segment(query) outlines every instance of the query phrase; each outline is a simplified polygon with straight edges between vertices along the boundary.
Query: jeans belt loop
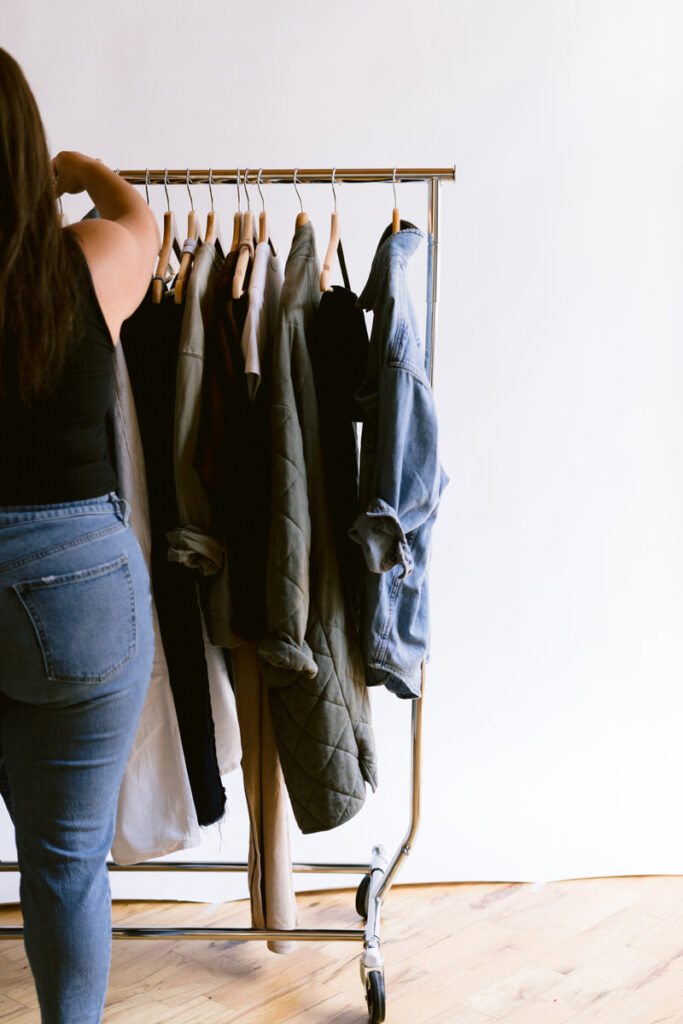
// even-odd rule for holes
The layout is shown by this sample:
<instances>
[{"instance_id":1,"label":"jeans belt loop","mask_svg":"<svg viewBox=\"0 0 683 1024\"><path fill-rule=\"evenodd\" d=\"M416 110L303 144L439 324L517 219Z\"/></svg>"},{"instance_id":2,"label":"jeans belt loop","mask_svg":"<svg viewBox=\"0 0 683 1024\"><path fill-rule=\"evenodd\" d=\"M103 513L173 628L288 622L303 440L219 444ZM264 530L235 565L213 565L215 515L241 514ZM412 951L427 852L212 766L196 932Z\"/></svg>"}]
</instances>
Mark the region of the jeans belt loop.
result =
<instances>
[{"instance_id":1,"label":"jeans belt loop","mask_svg":"<svg viewBox=\"0 0 683 1024\"><path fill-rule=\"evenodd\" d=\"M129 521L130 511L130 506L126 500L122 498L114 492L111 492L109 496L110 501L114 507L115 513L120 520L127 526Z\"/></svg>"}]
</instances>

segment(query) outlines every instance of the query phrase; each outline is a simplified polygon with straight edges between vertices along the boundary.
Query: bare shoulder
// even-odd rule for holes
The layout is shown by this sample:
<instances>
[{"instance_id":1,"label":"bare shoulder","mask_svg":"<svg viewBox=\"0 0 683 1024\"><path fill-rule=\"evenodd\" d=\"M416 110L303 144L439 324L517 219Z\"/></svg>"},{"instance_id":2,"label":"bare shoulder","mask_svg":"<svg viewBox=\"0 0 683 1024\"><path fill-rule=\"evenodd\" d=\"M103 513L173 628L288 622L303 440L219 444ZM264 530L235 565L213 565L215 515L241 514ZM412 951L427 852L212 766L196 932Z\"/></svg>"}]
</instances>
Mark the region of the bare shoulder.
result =
<instances>
[{"instance_id":1,"label":"bare shoulder","mask_svg":"<svg viewBox=\"0 0 683 1024\"><path fill-rule=\"evenodd\" d=\"M128 228L112 220L94 218L80 221L66 228L77 240L86 258L97 297L114 342L118 339L121 324L138 306L145 294L153 272L151 263Z\"/></svg>"},{"instance_id":2,"label":"bare shoulder","mask_svg":"<svg viewBox=\"0 0 683 1024\"><path fill-rule=\"evenodd\" d=\"M112 220L93 217L81 220L67 226L66 230L76 237L85 253L89 263L95 264L102 258L106 259L112 255L126 254L125 250L135 244L130 234L123 226Z\"/></svg>"}]
</instances>

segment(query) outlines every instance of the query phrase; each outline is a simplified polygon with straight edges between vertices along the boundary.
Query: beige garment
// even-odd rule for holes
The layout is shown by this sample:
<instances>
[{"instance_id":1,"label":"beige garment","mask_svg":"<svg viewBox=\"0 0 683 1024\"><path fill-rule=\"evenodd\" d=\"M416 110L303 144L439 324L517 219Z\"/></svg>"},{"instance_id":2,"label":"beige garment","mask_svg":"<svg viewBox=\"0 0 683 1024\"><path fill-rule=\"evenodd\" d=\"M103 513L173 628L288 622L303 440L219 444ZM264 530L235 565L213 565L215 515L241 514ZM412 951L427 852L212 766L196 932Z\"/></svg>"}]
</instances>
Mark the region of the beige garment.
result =
<instances>
[{"instance_id":1,"label":"beige garment","mask_svg":"<svg viewBox=\"0 0 683 1024\"><path fill-rule=\"evenodd\" d=\"M298 926L298 920L291 867L287 793L277 750L266 686L260 675L255 643L245 643L232 651L233 672L238 719L241 733L243 779L250 820L249 868L248 872L253 927L290 929ZM273 940L266 943L272 952L284 954L293 952L298 946L295 941Z\"/></svg>"}]
</instances>

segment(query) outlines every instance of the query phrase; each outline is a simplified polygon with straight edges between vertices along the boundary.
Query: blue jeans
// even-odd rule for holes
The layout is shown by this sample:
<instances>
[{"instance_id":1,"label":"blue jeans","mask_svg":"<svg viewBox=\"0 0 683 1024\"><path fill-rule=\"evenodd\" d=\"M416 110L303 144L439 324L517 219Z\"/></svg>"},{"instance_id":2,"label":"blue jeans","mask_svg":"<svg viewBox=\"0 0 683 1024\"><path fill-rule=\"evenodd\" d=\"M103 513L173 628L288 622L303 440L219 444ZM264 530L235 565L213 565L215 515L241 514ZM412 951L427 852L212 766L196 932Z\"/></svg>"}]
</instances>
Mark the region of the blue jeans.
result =
<instances>
[{"instance_id":1,"label":"blue jeans","mask_svg":"<svg viewBox=\"0 0 683 1024\"><path fill-rule=\"evenodd\" d=\"M0 508L0 761L4 759L4 792L15 824L26 951L36 984L43 1024L99 1024L104 1004L111 952L111 901L106 859L113 837L118 794L151 674L154 644L149 578L143 555L128 523L128 505L114 493L97 498L54 505Z\"/></svg>"}]
</instances>

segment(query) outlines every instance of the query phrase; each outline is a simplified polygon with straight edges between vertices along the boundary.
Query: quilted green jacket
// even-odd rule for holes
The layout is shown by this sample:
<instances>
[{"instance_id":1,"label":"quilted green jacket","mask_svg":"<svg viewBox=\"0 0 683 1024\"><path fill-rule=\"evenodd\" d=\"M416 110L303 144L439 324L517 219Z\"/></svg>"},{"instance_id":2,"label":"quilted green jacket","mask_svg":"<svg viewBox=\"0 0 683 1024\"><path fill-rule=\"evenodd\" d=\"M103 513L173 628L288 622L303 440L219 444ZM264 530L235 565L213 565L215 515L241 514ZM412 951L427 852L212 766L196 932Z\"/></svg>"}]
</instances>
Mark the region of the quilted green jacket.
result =
<instances>
[{"instance_id":1,"label":"quilted green jacket","mask_svg":"<svg viewBox=\"0 0 683 1024\"><path fill-rule=\"evenodd\" d=\"M297 228L286 265L272 354L272 491L267 583L267 633L259 643L259 657L268 689L281 763L297 823L304 834L332 829L353 817L364 804L367 783L376 788L376 759L362 654L353 616L344 594L324 487L315 389L305 332L320 298L318 264L312 223Z\"/></svg>"}]
</instances>

